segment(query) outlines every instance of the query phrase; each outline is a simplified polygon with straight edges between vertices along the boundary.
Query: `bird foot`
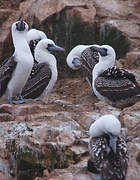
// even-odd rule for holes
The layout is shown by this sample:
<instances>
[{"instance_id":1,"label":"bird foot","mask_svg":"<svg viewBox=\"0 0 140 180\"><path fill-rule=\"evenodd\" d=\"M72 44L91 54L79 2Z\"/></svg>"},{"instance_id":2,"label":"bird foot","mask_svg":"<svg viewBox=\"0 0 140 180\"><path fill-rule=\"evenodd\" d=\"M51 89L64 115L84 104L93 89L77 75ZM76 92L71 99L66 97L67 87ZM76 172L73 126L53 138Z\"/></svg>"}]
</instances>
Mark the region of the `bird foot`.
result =
<instances>
[{"instance_id":1,"label":"bird foot","mask_svg":"<svg viewBox=\"0 0 140 180\"><path fill-rule=\"evenodd\" d=\"M18 93L17 96L19 100L23 100L23 98L21 94L22 93Z\"/></svg>"},{"instance_id":2,"label":"bird foot","mask_svg":"<svg viewBox=\"0 0 140 180\"><path fill-rule=\"evenodd\" d=\"M22 100L18 100L16 101L11 98L13 97L9 97L8 101L9 101L10 104L23 104L25 102L22 98Z\"/></svg>"},{"instance_id":3,"label":"bird foot","mask_svg":"<svg viewBox=\"0 0 140 180\"><path fill-rule=\"evenodd\" d=\"M98 176L93 176L93 180L103 180L105 179L101 176L103 175L96 175Z\"/></svg>"},{"instance_id":4,"label":"bird foot","mask_svg":"<svg viewBox=\"0 0 140 180\"><path fill-rule=\"evenodd\" d=\"M13 101L12 97L9 97L8 100L10 104L13 104Z\"/></svg>"},{"instance_id":5,"label":"bird foot","mask_svg":"<svg viewBox=\"0 0 140 180\"><path fill-rule=\"evenodd\" d=\"M96 97L95 93L94 92L94 91L91 92L87 94L90 96Z\"/></svg>"},{"instance_id":6,"label":"bird foot","mask_svg":"<svg viewBox=\"0 0 140 180\"><path fill-rule=\"evenodd\" d=\"M22 104L26 102L22 99L22 100L13 101L12 103L15 104Z\"/></svg>"}]
</instances>

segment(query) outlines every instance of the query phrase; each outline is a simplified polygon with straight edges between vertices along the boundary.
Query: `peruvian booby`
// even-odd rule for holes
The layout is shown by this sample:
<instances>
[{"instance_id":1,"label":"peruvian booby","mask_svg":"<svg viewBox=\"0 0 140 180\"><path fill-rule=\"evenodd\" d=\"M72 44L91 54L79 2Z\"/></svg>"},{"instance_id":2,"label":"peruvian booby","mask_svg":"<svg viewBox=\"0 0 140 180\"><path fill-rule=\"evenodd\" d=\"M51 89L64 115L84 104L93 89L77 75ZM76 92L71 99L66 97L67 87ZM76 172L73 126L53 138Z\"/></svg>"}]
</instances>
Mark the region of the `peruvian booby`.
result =
<instances>
[{"instance_id":1,"label":"peruvian booby","mask_svg":"<svg viewBox=\"0 0 140 180\"><path fill-rule=\"evenodd\" d=\"M109 114L103 116L98 119L92 124L91 125L89 130L90 138L88 147L89 151L90 157L88 165L90 165L91 166L87 168L91 171L95 168L99 175L94 177L94 179L99 180L125 180L128 166L128 154L127 145L125 139L121 137L120 136L121 125L120 122L114 115Z\"/></svg>"},{"instance_id":2,"label":"peruvian booby","mask_svg":"<svg viewBox=\"0 0 140 180\"><path fill-rule=\"evenodd\" d=\"M79 45L75 47L69 52L69 53L66 59L66 61L69 67L74 70L80 69L81 70L84 77L86 77L87 80L91 87L92 87L92 71L96 63L97 64L99 60L99 56L98 52L91 46L98 47L100 46L96 45Z\"/></svg>"},{"instance_id":3,"label":"peruvian booby","mask_svg":"<svg viewBox=\"0 0 140 180\"><path fill-rule=\"evenodd\" d=\"M47 39L44 39L40 40L35 48L35 58L38 63L36 64L34 64L32 72L22 92L22 96L26 99L39 99L49 94L50 93L57 79L58 74L57 69L56 59L55 56L50 52L57 51L64 51L64 48L62 48L58 46L51 40L46 38Z\"/></svg>"},{"instance_id":4,"label":"peruvian booby","mask_svg":"<svg viewBox=\"0 0 140 180\"><path fill-rule=\"evenodd\" d=\"M11 31L12 29L12 37L15 50L13 54L9 59L8 57L1 66L0 69L0 95L1 99L2 99L8 96L8 99L10 103L19 104L24 102L24 101L21 95L22 88L23 88L31 72L33 65L33 57L30 50L29 46L27 42L27 38L28 26L26 22L22 21L18 21L12 24L12 26ZM14 97L18 96L18 100L16 101L13 100Z\"/></svg>"},{"instance_id":5,"label":"peruvian booby","mask_svg":"<svg viewBox=\"0 0 140 180\"><path fill-rule=\"evenodd\" d=\"M31 50L33 56L34 58L34 50L39 41L43 39L47 38L46 34L42 31L35 29L30 29L27 34L27 41Z\"/></svg>"},{"instance_id":6,"label":"peruvian booby","mask_svg":"<svg viewBox=\"0 0 140 180\"><path fill-rule=\"evenodd\" d=\"M95 95L101 100L113 106L114 107L122 108L130 106L134 104L138 101L140 100L140 86L136 80L135 76L127 71L122 69L117 68L114 66L115 60L115 56L116 58L115 52L113 48L109 46L104 45L99 48L95 47L96 51L98 49L100 55L99 62L99 63L95 65L92 75L93 75L93 84L92 84Z\"/></svg>"}]
</instances>

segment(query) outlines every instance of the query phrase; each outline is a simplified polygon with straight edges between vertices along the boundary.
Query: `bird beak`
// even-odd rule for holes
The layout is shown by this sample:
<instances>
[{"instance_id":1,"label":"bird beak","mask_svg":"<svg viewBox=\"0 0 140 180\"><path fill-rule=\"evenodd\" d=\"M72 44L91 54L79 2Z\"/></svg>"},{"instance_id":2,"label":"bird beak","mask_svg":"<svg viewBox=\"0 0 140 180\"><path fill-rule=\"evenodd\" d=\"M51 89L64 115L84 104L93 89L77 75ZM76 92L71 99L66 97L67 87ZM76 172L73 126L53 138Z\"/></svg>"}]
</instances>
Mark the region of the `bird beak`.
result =
<instances>
[{"instance_id":1,"label":"bird beak","mask_svg":"<svg viewBox=\"0 0 140 180\"><path fill-rule=\"evenodd\" d=\"M52 45L48 47L48 50L51 51L60 51L64 52L65 50L65 49L59 46L55 45L52 44Z\"/></svg>"},{"instance_id":2,"label":"bird beak","mask_svg":"<svg viewBox=\"0 0 140 180\"><path fill-rule=\"evenodd\" d=\"M113 151L114 153L115 154L116 154L116 150L118 137L113 135L109 133L108 133L110 140L109 141L109 145Z\"/></svg>"},{"instance_id":3,"label":"bird beak","mask_svg":"<svg viewBox=\"0 0 140 180\"><path fill-rule=\"evenodd\" d=\"M75 57L76 58L73 58L72 64L77 68L79 68L81 66L81 62L79 58Z\"/></svg>"},{"instance_id":4,"label":"bird beak","mask_svg":"<svg viewBox=\"0 0 140 180\"><path fill-rule=\"evenodd\" d=\"M25 29L25 24L23 20L22 20L16 23L16 29L19 31L24 31Z\"/></svg>"},{"instance_id":5,"label":"bird beak","mask_svg":"<svg viewBox=\"0 0 140 180\"><path fill-rule=\"evenodd\" d=\"M93 46L95 51L99 52L101 56L107 56L107 49L94 46Z\"/></svg>"}]
</instances>

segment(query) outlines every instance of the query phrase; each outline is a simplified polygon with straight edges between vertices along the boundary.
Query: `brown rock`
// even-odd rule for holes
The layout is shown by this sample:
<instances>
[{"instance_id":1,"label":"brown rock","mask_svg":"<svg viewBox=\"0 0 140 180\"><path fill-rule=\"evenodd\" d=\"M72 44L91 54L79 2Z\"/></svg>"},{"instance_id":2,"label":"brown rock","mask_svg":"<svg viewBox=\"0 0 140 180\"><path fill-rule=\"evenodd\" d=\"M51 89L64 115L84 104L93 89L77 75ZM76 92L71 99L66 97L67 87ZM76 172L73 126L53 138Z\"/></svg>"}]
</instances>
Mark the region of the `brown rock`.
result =
<instances>
[{"instance_id":1,"label":"brown rock","mask_svg":"<svg viewBox=\"0 0 140 180\"><path fill-rule=\"evenodd\" d=\"M12 114L13 110L13 106L9 104L4 104L0 105L0 113L7 113Z\"/></svg>"},{"instance_id":2,"label":"brown rock","mask_svg":"<svg viewBox=\"0 0 140 180\"><path fill-rule=\"evenodd\" d=\"M95 21L96 11L95 7L91 6L87 6L86 8L79 7L77 8L73 8L72 12L71 13L72 16L76 16L80 18L82 22L83 21L84 23L88 23L91 24L91 22L94 23Z\"/></svg>"},{"instance_id":3,"label":"brown rock","mask_svg":"<svg viewBox=\"0 0 140 180\"><path fill-rule=\"evenodd\" d=\"M100 1L96 0L95 3L95 4L97 11L97 15L101 23L108 23L124 33L124 35L125 33L131 42L131 48L139 46L139 36L140 38L139 24L138 22L140 17L139 12L139 1L137 0L135 0L135 3L131 3L131 1L127 0L126 1L114 0L108 0L106 1L102 0Z\"/></svg>"},{"instance_id":4,"label":"brown rock","mask_svg":"<svg viewBox=\"0 0 140 180\"><path fill-rule=\"evenodd\" d=\"M3 8L8 7L7 9L2 9L0 15L0 21L3 22L0 31L0 59L3 60L9 56L13 53L13 47L11 39L10 30L11 24L22 16L27 22L31 27L33 23L36 28L42 29L52 38L56 40L56 43L61 44L66 47L68 52L71 48L80 43L85 44L97 43L98 42L112 45L115 49L117 53L117 57L120 58L124 57L129 50L128 43L130 42L131 49L139 46L139 39L140 35L139 26L139 1L137 0L133 3L129 0L124 1L116 0L99 1L81 0L76 1L72 0L63 0L59 1L43 0L33 1L35 0L30 0L28 1L10 2L7 7L7 1L5 1L5 6L2 5ZM112 40L106 38L104 43L100 37L100 30L104 24L108 24L113 27L117 29L119 33L118 33L117 37L114 33L116 40L111 38ZM62 67L63 62L60 66L63 70L68 68L66 67ZM64 62L66 57L60 57ZM6 51L8 46L9 49L8 52ZM58 22L59 26L55 27ZM10 7L14 7L11 11ZM15 8L19 6L19 10ZM68 36L63 39L61 39L65 36ZM121 51L117 48L120 47ZM4 14L3 11L7 11ZM63 33L60 37L60 33ZM54 30L57 29L57 32ZM68 74L72 74L71 72ZM67 41L67 43L64 42Z\"/></svg>"},{"instance_id":5,"label":"brown rock","mask_svg":"<svg viewBox=\"0 0 140 180\"><path fill-rule=\"evenodd\" d=\"M37 4L36 1L31 0L29 1L28 1L21 3L20 8L20 12L22 12L24 16L25 19L28 19L28 17L31 24L34 16L38 19L40 23L42 22L50 16L52 16L54 14L58 13L64 9L68 7L73 7L80 6L84 6L87 4L83 1L77 1L71 0L73 1L66 0L56 1L58 0L53 1L47 0L38 0ZM28 11L29 12L31 13L29 17Z\"/></svg>"},{"instance_id":6,"label":"brown rock","mask_svg":"<svg viewBox=\"0 0 140 180\"><path fill-rule=\"evenodd\" d=\"M13 47L11 33L11 26L13 22L17 21L18 18L19 20L19 12L15 10L11 10L11 13L9 9L9 17L2 25L0 29L0 61L4 61L4 60L12 55L13 51ZM8 49L8 53L7 51Z\"/></svg>"},{"instance_id":7,"label":"brown rock","mask_svg":"<svg viewBox=\"0 0 140 180\"><path fill-rule=\"evenodd\" d=\"M9 8L13 9L11 8L16 9L17 9L19 5L19 4L23 1L25 0L14 0L16 1L8 0L4 0L6 1L0 0L0 8L4 9Z\"/></svg>"},{"instance_id":8,"label":"brown rock","mask_svg":"<svg viewBox=\"0 0 140 180\"><path fill-rule=\"evenodd\" d=\"M72 179L80 177L81 178L92 179L93 174L87 171L88 151L87 147L89 138L88 130L92 121L94 121L103 114L112 114L119 116L122 126L128 129L128 138L127 136L129 155L129 161L128 178L129 180L138 179L140 174L139 169L139 147L140 141L139 124L140 104L139 102L132 106L121 111L93 98L88 98L87 92L90 90L85 88L87 83L81 79L71 79L73 80L64 79L58 81L53 91L48 98L45 98L40 102L30 101L20 105L0 104L0 115L11 116L15 117L15 121L0 122L0 153L2 159L8 159L11 166L12 164L11 172L14 172L13 155L16 151L16 159L19 159L14 163L17 163L19 172L23 162L29 164L33 168L39 165L43 169L48 168L52 172L45 171L40 174L39 169L36 173L36 176L41 179L46 180L50 179L55 180ZM62 168L60 169L54 169L56 168ZM61 88L63 84L63 89ZM24 171L28 174L26 170Z\"/></svg>"},{"instance_id":9,"label":"brown rock","mask_svg":"<svg viewBox=\"0 0 140 180\"><path fill-rule=\"evenodd\" d=\"M140 51L136 50L137 51L132 51L128 53L127 54L126 58L122 61L123 64L126 68L131 69L140 70Z\"/></svg>"},{"instance_id":10,"label":"brown rock","mask_svg":"<svg viewBox=\"0 0 140 180\"><path fill-rule=\"evenodd\" d=\"M133 180L133 179L137 180L140 178L137 176L140 172L140 169L135 167L138 167L139 165L136 161L136 156L134 155L138 154L139 150L137 146L135 145L137 144L129 143L128 142L129 154L129 165L127 174L127 178L125 179L129 180Z\"/></svg>"},{"instance_id":11,"label":"brown rock","mask_svg":"<svg viewBox=\"0 0 140 180\"><path fill-rule=\"evenodd\" d=\"M139 113L140 107L140 102L139 102L134 105L130 107L124 109L120 114L119 118L122 124L122 126L126 127L127 129L128 127L128 132L129 136L132 136L133 138L136 137L140 137L139 129L140 125Z\"/></svg>"},{"instance_id":12,"label":"brown rock","mask_svg":"<svg viewBox=\"0 0 140 180\"><path fill-rule=\"evenodd\" d=\"M0 113L0 122L13 121L15 119L14 116L11 115L7 113Z\"/></svg>"},{"instance_id":13,"label":"brown rock","mask_svg":"<svg viewBox=\"0 0 140 180\"><path fill-rule=\"evenodd\" d=\"M4 24L2 23L6 21L9 16L12 12L12 10L8 9L0 9L0 25Z\"/></svg>"},{"instance_id":14,"label":"brown rock","mask_svg":"<svg viewBox=\"0 0 140 180\"><path fill-rule=\"evenodd\" d=\"M138 152L136 159L139 164L140 164L140 152Z\"/></svg>"}]
</instances>

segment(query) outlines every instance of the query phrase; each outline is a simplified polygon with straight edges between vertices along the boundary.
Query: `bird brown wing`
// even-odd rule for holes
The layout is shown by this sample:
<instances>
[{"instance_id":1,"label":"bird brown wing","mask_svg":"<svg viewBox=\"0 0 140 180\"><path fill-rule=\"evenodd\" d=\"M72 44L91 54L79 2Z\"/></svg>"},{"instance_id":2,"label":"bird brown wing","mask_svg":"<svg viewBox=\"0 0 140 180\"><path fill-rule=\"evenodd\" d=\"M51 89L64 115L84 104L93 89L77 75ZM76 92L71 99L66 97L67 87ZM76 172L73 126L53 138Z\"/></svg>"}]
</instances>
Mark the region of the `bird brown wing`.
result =
<instances>
[{"instance_id":1,"label":"bird brown wing","mask_svg":"<svg viewBox=\"0 0 140 180\"><path fill-rule=\"evenodd\" d=\"M109 148L108 141L103 135L102 137L94 138L91 139L89 143L89 152L91 159L93 167L94 168L96 167L99 172L105 179L116 180L125 180L125 178L128 166L128 153L127 146L125 140L123 140L123 138L118 137L117 146L117 150L115 155L112 150Z\"/></svg>"},{"instance_id":2,"label":"bird brown wing","mask_svg":"<svg viewBox=\"0 0 140 180\"><path fill-rule=\"evenodd\" d=\"M92 46L88 48L87 48L82 52L81 57L81 69L84 77L87 77L90 83L91 85L92 83L92 71L95 65L98 63L99 59L99 55L97 51L95 50L93 46Z\"/></svg>"},{"instance_id":3,"label":"bird brown wing","mask_svg":"<svg viewBox=\"0 0 140 180\"><path fill-rule=\"evenodd\" d=\"M31 51L34 58L34 51L36 46L41 39L37 39L35 40L30 40L29 45Z\"/></svg>"},{"instance_id":4,"label":"bird brown wing","mask_svg":"<svg viewBox=\"0 0 140 180\"><path fill-rule=\"evenodd\" d=\"M18 62L14 61L14 56L9 57L11 58L5 60L0 67L0 98L5 92L9 81L10 81L12 74L16 67L17 63Z\"/></svg>"},{"instance_id":5,"label":"bird brown wing","mask_svg":"<svg viewBox=\"0 0 140 180\"><path fill-rule=\"evenodd\" d=\"M38 98L43 92L49 83L50 79L51 79L52 73L49 67L46 63L40 63L38 64L34 64L32 71L28 80L25 86L22 91L22 96L26 99L31 99L29 98L33 99Z\"/></svg>"},{"instance_id":6,"label":"bird brown wing","mask_svg":"<svg viewBox=\"0 0 140 180\"><path fill-rule=\"evenodd\" d=\"M108 154L107 158L104 159L102 169L102 174L101 172L102 176L106 179L119 180L124 180L126 179L126 175L128 166L128 152L126 143L123 139L123 138L118 137L117 146L116 150L117 149L116 154L115 155L112 151Z\"/></svg>"},{"instance_id":7,"label":"bird brown wing","mask_svg":"<svg viewBox=\"0 0 140 180\"><path fill-rule=\"evenodd\" d=\"M107 142L105 138L103 137L94 137L96 138L91 138L89 143L88 150L89 148L89 153L90 155L93 167L99 172L101 171L103 167L103 163L102 163L105 159L107 155L106 149L108 148Z\"/></svg>"},{"instance_id":8,"label":"bird brown wing","mask_svg":"<svg viewBox=\"0 0 140 180\"><path fill-rule=\"evenodd\" d=\"M96 78L95 83L95 87L98 92L102 95L106 97L112 101L114 101L122 99L126 99L137 95L140 94L140 88L138 84L135 79L135 76L133 74L126 71L126 74L124 71L122 75L120 74L112 76L108 70L105 75L105 72L98 77Z\"/></svg>"}]
</instances>

